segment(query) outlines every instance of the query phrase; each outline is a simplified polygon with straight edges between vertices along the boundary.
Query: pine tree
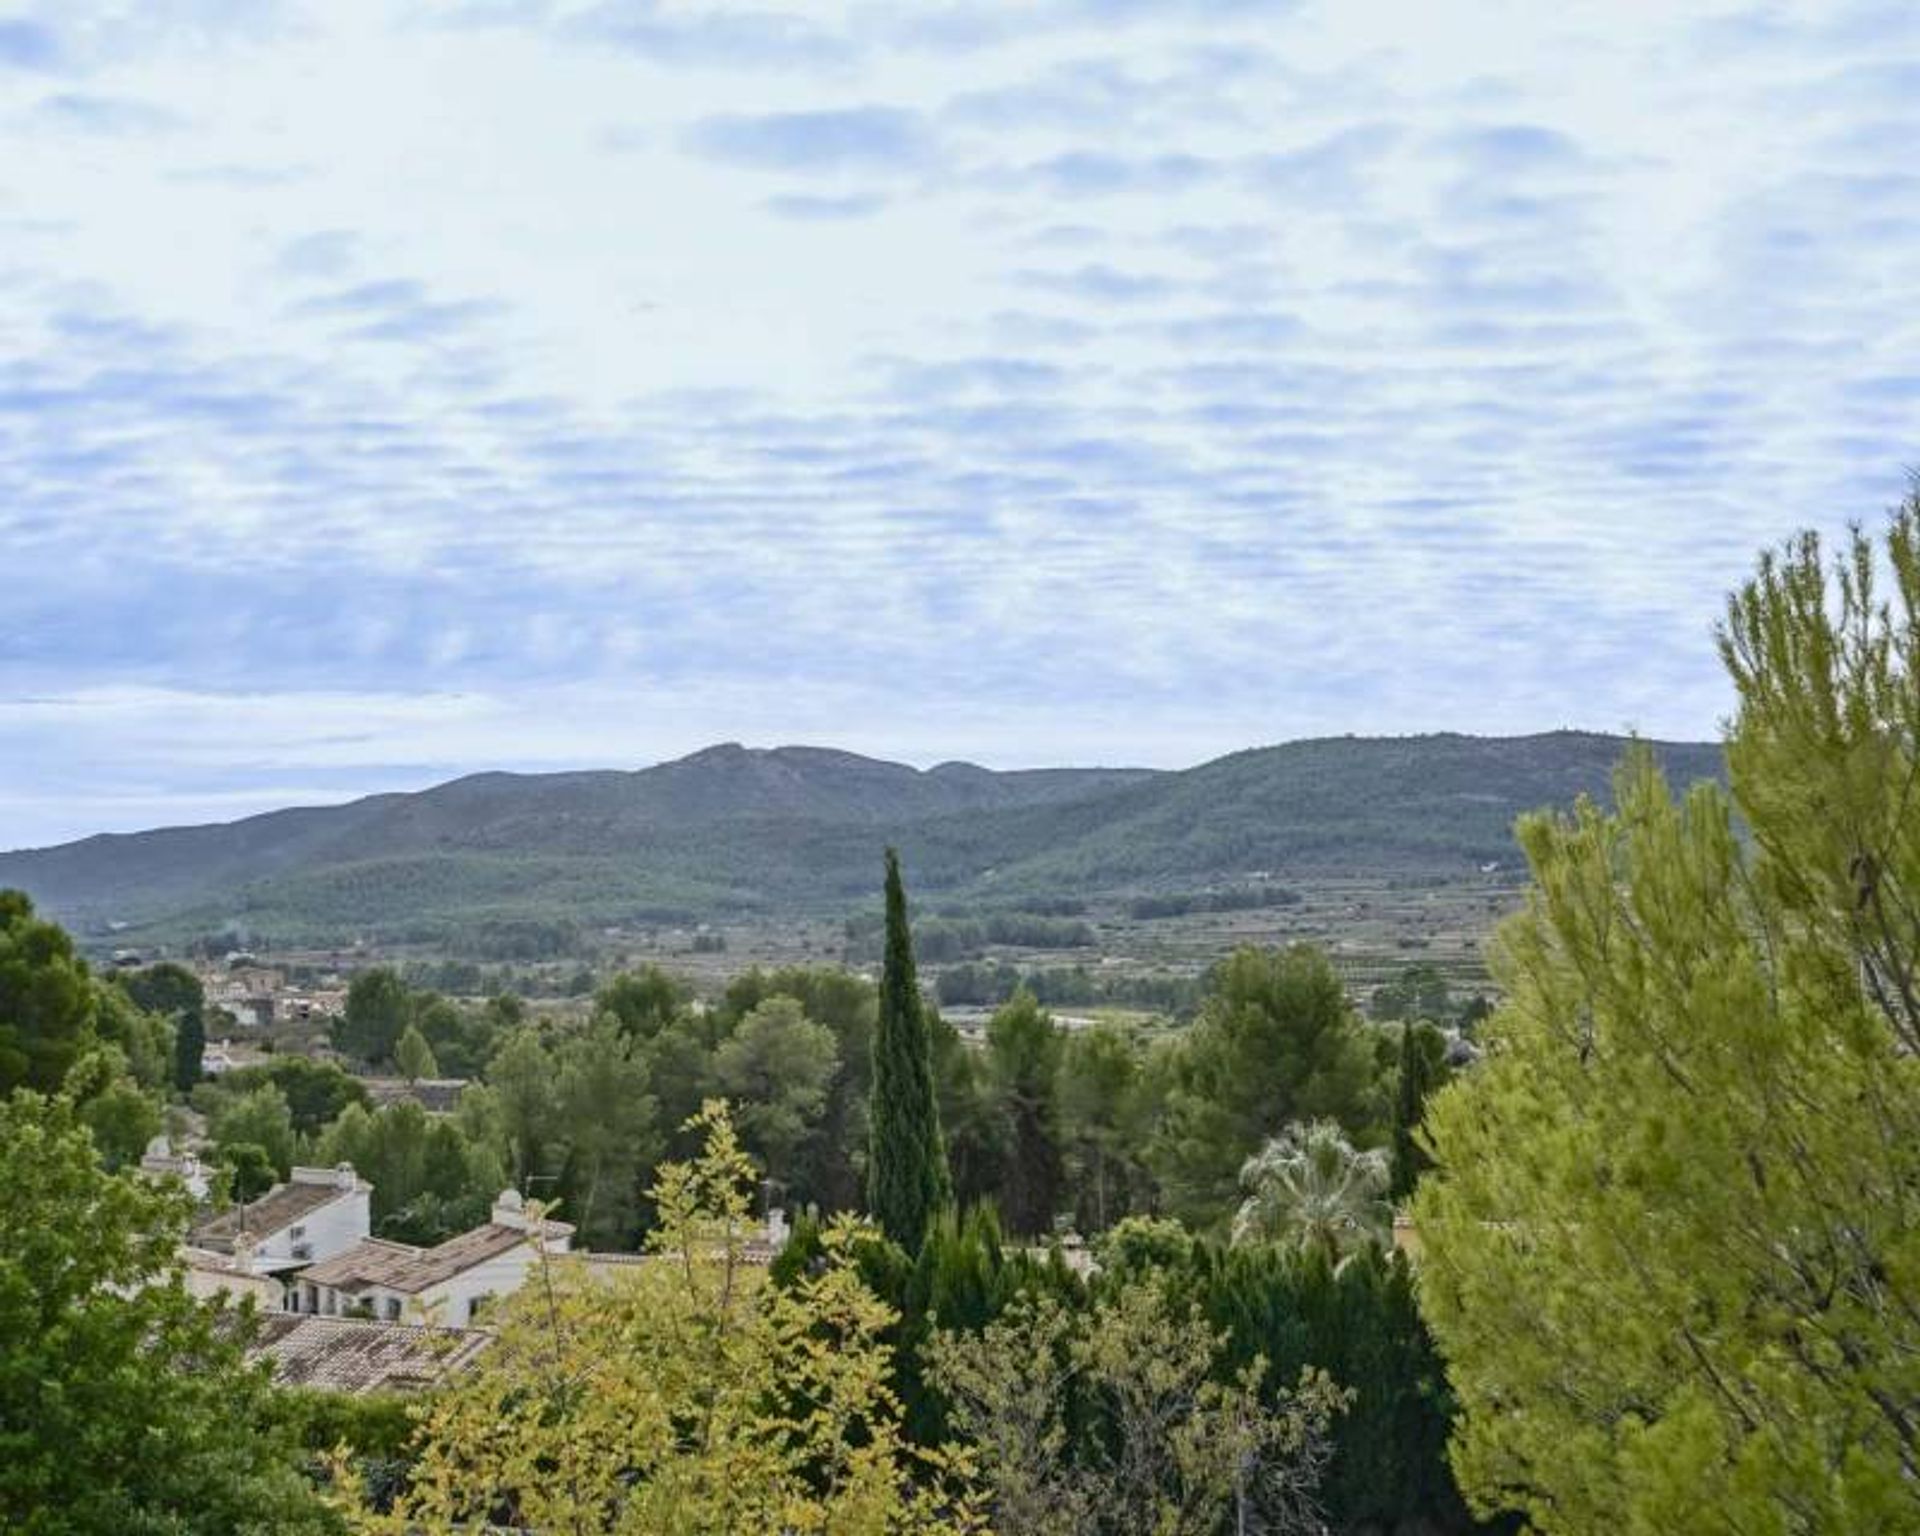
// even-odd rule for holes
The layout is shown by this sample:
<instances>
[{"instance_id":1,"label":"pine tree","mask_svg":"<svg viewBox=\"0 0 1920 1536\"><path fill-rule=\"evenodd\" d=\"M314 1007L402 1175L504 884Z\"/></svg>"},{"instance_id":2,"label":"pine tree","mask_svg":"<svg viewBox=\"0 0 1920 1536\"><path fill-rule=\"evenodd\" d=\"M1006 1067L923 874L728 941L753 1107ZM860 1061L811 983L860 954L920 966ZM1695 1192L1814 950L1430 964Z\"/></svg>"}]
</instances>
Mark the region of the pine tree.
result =
<instances>
[{"instance_id":1,"label":"pine tree","mask_svg":"<svg viewBox=\"0 0 1920 1536\"><path fill-rule=\"evenodd\" d=\"M1059 1133L1058 1083L1063 1037L1029 991L1023 987L988 1022L988 1062L1009 1151L1002 1183L1002 1209L1013 1231L1027 1236L1049 1232L1059 1206L1063 1175Z\"/></svg>"},{"instance_id":2,"label":"pine tree","mask_svg":"<svg viewBox=\"0 0 1920 1536\"><path fill-rule=\"evenodd\" d=\"M868 1175L868 1209L886 1234L910 1253L917 1253L932 1215L951 1200L951 1183L934 1091L928 1030L916 976L903 886L896 851L886 851L886 939L878 1022L874 1039Z\"/></svg>"},{"instance_id":3,"label":"pine tree","mask_svg":"<svg viewBox=\"0 0 1920 1536\"><path fill-rule=\"evenodd\" d=\"M1489 957L1506 1001L1483 1027L1486 1058L1429 1103L1425 1127L1439 1166L1421 1180L1412 1205L1422 1244L1419 1293L1461 1407L1450 1458L1479 1509L1516 1508L1547 1536L1670 1530L1829 1533L1920 1529L1920 1074L1920 813L1920 493L1893 521L1883 557L1857 532L1830 573L1811 535L1769 561L1731 603L1722 648L1740 702L1727 747L1733 801L1711 782L1676 800L1642 746L1619 776L1613 815L1585 802L1571 815L1521 821L1534 887Z\"/></svg>"}]
</instances>

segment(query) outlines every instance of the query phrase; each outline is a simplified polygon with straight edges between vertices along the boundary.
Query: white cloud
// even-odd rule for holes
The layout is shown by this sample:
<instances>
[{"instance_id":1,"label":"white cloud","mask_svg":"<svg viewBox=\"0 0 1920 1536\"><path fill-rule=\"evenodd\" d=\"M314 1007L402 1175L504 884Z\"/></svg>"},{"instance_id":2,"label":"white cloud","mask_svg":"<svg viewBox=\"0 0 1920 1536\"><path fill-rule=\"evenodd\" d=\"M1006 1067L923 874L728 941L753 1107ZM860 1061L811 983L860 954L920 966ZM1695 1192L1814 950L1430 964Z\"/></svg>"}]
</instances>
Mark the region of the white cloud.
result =
<instances>
[{"instance_id":1,"label":"white cloud","mask_svg":"<svg viewBox=\"0 0 1920 1536\"><path fill-rule=\"evenodd\" d=\"M1735 24L1714 6L1601 3L1504 11L1497 27L1385 0L1340 7L1059 2L1018 32L972 4L903 16L883 8L352 0L308 9L173 0L118 28L114 6L74 1L0 27L0 80L11 90L0 174L0 378L0 718L0 844L132 817L490 765L638 761L724 737L814 739L925 759L1186 761L1245 742L1322 731L1620 726L1705 735L1725 705L1708 634L1724 589L1794 525L1869 516L1900 491L1920 405L1911 133L1920 36L1868 12L1782 7Z\"/></svg>"}]
</instances>

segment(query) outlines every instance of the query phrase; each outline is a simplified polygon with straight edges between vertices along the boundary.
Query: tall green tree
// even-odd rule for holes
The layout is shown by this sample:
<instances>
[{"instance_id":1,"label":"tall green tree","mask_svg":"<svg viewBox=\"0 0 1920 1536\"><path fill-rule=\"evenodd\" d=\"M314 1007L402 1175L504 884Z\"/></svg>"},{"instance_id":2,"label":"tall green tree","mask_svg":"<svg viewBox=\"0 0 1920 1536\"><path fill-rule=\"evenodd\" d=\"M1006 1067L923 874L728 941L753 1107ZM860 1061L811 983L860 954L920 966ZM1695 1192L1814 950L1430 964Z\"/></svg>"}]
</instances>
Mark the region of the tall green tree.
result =
<instances>
[{"instance_id":1,"label":"tall green tree","mask_svg":"<svg viewBox=\"0 0 1920 1536\"><path fill-rule=\"evenodd\" d=\"M787 997L799 1003L806 1018L827 1027L832 1033L837 1063L815 1129L801 1148L790 1178L790 1194L796 1202L810 1202L829 1212L857 1209L863 1201L877 990L869 979L835 966L790 966L773 970L751 969L728 985L721 1009L733 1020L741 1020L770 998Z\"/></svg>"},{"instance_id":2,"label":"tall green tree","mask_svg":"<svg viewBox=\"0 0 1920 1536\"><path fill-rule=\"evenodd\" d=\"M691 1154L695 1147L685 1126L707 1100L721 1092L715 1074L715 1054L738 1021L738 1017L718 1009L686 1009L675 1015L654 1037L641 1045L669 1155Z\"/></svg>"},{"instance_id":3,"label":"tall green tree","mask_svg":"<svg viewBox=\"0 0 1920 1536\"><path fill-rule=\"evenodd\" d=\"M1058 1097L1062 1036L1030 992L1023 988L990 1018L987 1030L987 1059L1000 1113L1005 1122L1008 1154L1001 1190L1001 1210L1012 1232L1025 1236L1050 1232L1061 1203L1063 1181Z\"/></svg>"},{"instance_id":4,"label":"tall green tree","mask_svg":"<svg viewBox=\"0 0 1920 1536\"><path fill-rule=\"evenodd\" d=\"M951 1182L934 1089L929 1036L916 974L905 895L896 851L886 850L886 939L877 1024L874 1038L868 1170L868 1208L886 1235L910 1252L917 1251L933 1213L951 1200Z\"/></svg>"},{"instance_id":5,"label":"tall green tree","mask_svg":"<svg viewBox=\"0 0 1920 1536\"><path fill-rule=\"evenodd\" d=\"M485 1222L490 1205L506 1183L504 1161L495 1142L471 1139L460 1118L429 1116L415 1100L400 1099L373 1112L358 1104L350 1105L317 1141L314 1158L324 1166L347 1161L373 1186L372 1217L376 1235L412 1242L432 1243Z\"/></svg>"},{"instance_id":6,"label":"tall green tree","mask_svg":"<svg viewBox=\"0 0 1920 1536\"><path fill-rule=\"evenodd\" d=\"M1199 1018L1173 1050L1163 1118L1149 1155L1173 1212L1199 1224L1222 1225L1237 1205L1238 1175L1245 1160L1289 1122L1329 1118L1354 1137L1377 1125L1382 1107L1373 1048L1347 999L1343 984L1324 954L1305 945L1279 950L1240 949L1216 969Z\"/></svg>"},{"instance_id":7,"label":"tall green tree","mask_svg":"<svg viewBox=\"0 0 1920 1536\"><path fill-rule=\"evenodd\" d=\"M213 1114L221 1101L268 1085L278 1090L286 1100L293 1129L300 1136L315 1136L352 1104L368 1106L372 1100L361 1082L332 1063L315 1061L302 1056L282 1053L259 1065L230 1070L214 1082L201 1087L194 1100Z\"/></svg>"},{"instance_id":8,"label":"tall green tree","mask_svg":"<svg viewBox=\"0 0 1920 1536\"><path fill-rule=\"evenodd\" d=\"M209 1118L209 1135L217 1148L238 1143L262 1147L281 1179L288 1176L297 1150L297 1139L287 1099L277 1087L269 1083L236 1095L214 1097Z\"/></svg>"},{"instance_id":9,"label":"tall green tree","mask_svg":"<svg viewBox=\"0 0 1920 1536\"><path fill-rule=\"evenodd\" d=\"M433 1052L439 1076L470 1079L479 1075L498 1041L525 1022L523 1005L512 995L494 997L479 1007L457 1004L435 992L414 990L410 1026L417 1029Z\"/></svg>"},{"instance_id":10,"label":"tall green tree","mask_svg":"<svg viewBox=\"0 0 1920 1536\"><path fill-rule=\"evenodd\" d=\"M189 1092L203 1077L206 1036L204 1013L199 1009L179 1015L176 1023L172 1059L173 1086L183 1093Z\"/></svg>"},{"instance_id":11,"label":"tall green tree","mask_svg":"<svg viewBox=\"0 0 1920 1536\"><path fill-rule=\"evenodd\" d=\"M1741 839L1724 792L1704 784L1676 803L1646 750L1636 751L1617 780L1613 815L1584 803L1569 817L1529 817L1520 827L1533 878L1525 910L1501 931L1491 959L1507 1000L1483 1027L1487 1057L1430 1104L1427 1129L1438 1163L1414 1197L1423 1250L1420 1293L1463 1409L1452 1454L1466 1491L1484 1509L1517 1505L1541 1532L1664 1531L1836 1533L1920 1528L1920 997L1920 499L1896 515L1884 556L1894 590L1880 596L1873 543L1859 534L1831 573L1810 536L1768 562L1731 603L1722 647L1740 700L1727 751L1734 796L1752 839Z\"/></svg>"},{"instance_id":12,"label":"tall green tree","mask_svg":"<svg viewBox=\"0 0 1920 1536\"><path fill-rule=\"evenodd\" d=\"M552 1063L535 1028L525 1026L504 1039L487 1066L488 1105L495 1111L508 1154L509 1172L515 1184L524 1185L529 1178L548 1174L548 1152L557 1138L557 1096Z\"/></svg>"},{"instance_id":13,"label":"tall green tree","mask_svg":"<svg viewBox=\"0 0 1920 1536\"><path fill-rule=\"evenodd\" d=\"M162 1090L174 1085L175 1025L171 1017L140 1008L122 989L94 979L94 1010L89 1029L90 1042L119 1051L131 1076L143 1089Z\"/></svg>"},{"instance_id":14,"label":"tall green tree","mask_svg":"<svg viewBox=\"0 0 1920 1536\"><path fill-rule=\"evenodd\" d=\"M1401 1028L1390 1144L1391 1174L1389 1193L1397 1201L1410 1195L1420 1175L1431 1165L1431 1160L1417 1138L1429 1094L1446 1080L1445 1037L1431 1026L1408 1018Z\"/></svg>"},{"instance_id":15,"label":"tall green tree","mask_svg":"<svg viewBox=\"0 0 1920 1536\"><path fill-rule=\"evenodd\" d=\"M138 1007L148 1012L171 1016L202 1010L205 1005L204 988L195 973L175 962L163 961L133 971L120 973L116 978L120 986Z\"/></svg>"},{"instance_id":16,"label":"tall green tree","mask_svg":"<svg viewBox=\"0 0 1920 1536\"><path fill-rule=\"evenodd\" d=\"M228 1142L216 1148L215 1165L224 1176L224 1187L227 1198L240 1203L249 1203L269 1193L278 1181L278 1175L266 1148L254 1143Z\"/></svg>"},{"instance_id":17,"label":"tall green tree","mask_svg":"<svg viewBox=\"0 0 1920 1536\"><path fill-rule=\"evenodd\" d=\"M611 1015L624 1033L641 1040L653 1040L687 1005L690 995L686 986L654 965L646 965L637 971L619 973L603 985L595 997L595 1010Z\"/></svg>"},{"instance_id":18,"label":"tall green tree","mask_svg":"<svg viewBox=\"0 0 1920 1536\"><path fill-rule=\"evenodd\" d=\"M817 1131L837 1065L837 1046L831 1029L806 1017L799 1000L774 996L748 1012L715 1053L715 1070L741 1128L743 1142L769 1176L791 1195L804 1153Z\"/></svg>"},{"instance_id":19,"label":"tall green tree","mask_svg":"<svg viewBox=\"0 0 1920 1536\"><path fill-rule=\"evenodd\" d=\"M390 968L382 966L362 971L350 983L343 1013L332 1035L336 1048L364 1063L378 1065L390 1062L402 1033L414 1016L415 998L404 980Z\"/></svg>"},{"instance_id":20,"label":"tall green tree","mask_svg":"<svg viewBox=\"0 0 1920 1536\"><path fill-rule=\"evenodd\" d=\"M1146 1091L1142 1053L1133 1041L1112 1025L1098 1025L1067 1037L1062 1055L1059 1092L1063 1142L1077 1217L1083 1231L1099 1233L1134 1210L1145 1199L1151 1181L1140 1159L1147 1142L1151 1101Z\"/></svg>"},{"instance_id":21,"label":"tall green tree","mask_svg":"<svg viewBox=\"0 0 1920 1536\"><path fill-rule=\"evenodd\" d=\"M57 1090L82 1047L96 1012L93 985L85 964L75 952L70 938L59 925L36 918L30 898L17 890L0 890L0 1095L22 1086L46 1092Z\"/></svg>"},{"instance_id":22,"label":"tall green tree","mask_svg":"<svg viewBox=\"0 0 1920 1536\"><path fill-rule=\"evenodd\" d=\"M112 1170L137 1162L152 1138L162 1130L161 1106L156 1095L141 1088L128 1071L125 1059L113 1045L99 1045L88 1050L71 1068L64 1090L92 1134L105 1166Z\"/></svg>"},{"instance_id":23,"label":"tall green tree","mask_svg":"<svg viewBox=\"0 0 1920 1536\"><path fill-rule=\"evenodd\" d=\"M963 1208L1000 1198L1007 1161L1007 1127L999 1108L984 1054L976 1049L934 1008L926 1012L936 1099L954 1203Z\"/></svg>"},{"instance_id":24,"label":"tall green tree","mask_svg":"<svg viewBox=\"0 0 1920 1536\"><path fill-rule=\"evenodd\" d=\"M636 1234L643 1175L662 1151L654 1098L650 1095L647 1062L641 1046L606 1015L597 1015L581 1030L561 1038L554 1053L556 1123L551 1139L566 1148L560 1183L564 1213L577 1224L583 1245L601 1248L627 1248Z\"/></svg>"},{"instance_id":25,"label":"tall green tree","mask_svg":"<svg viewBox=\"0 0 1920 1536\"><path fill-rule=\"evenodd\" d=\"M183 966L167 960L117 977L120 987L141 1010L170 1020L174 1034L168 1068L172 1086L184 1094L202 1079L206 1031L204 989L198 977Z\"/></svg>"},{"instance_id":26,"label":"tall green tree","mask_svg":"<svg viewBox=\"0 0 1920 1536\"><path fill-rule=\"evenodd\" d=\"M252 1322L217 1304L193 1300L182 1286L179 1255L190 1203L184 1195L130 1175L108 1175L69 1102L20 1093L0 1101L0 1375L0 1526L17 1536L185 1536L189 1533L320 1532L336 1529L296 1465L296 1447L274 1424L266 1369L244 1363Z\"/></svg>"}]
</instances>

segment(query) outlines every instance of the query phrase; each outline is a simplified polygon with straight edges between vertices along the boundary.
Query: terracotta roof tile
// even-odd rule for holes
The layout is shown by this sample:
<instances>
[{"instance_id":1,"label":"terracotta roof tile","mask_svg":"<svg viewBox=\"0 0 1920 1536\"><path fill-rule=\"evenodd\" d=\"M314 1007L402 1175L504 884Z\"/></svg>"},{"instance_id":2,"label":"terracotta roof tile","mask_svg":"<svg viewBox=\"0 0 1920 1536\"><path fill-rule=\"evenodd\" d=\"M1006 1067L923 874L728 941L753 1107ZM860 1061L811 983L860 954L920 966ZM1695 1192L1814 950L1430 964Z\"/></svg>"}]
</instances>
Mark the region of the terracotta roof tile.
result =
<instances>
[{"instance_id":1,"label":"terracotta roof tile","mask_svg":"<svg viewBox=\"0 0 1920 1536\"><path fill-rule=\"evenodd\" d=\"M352 1293L376 1285L405 1294L416 1294L527 1242L531 1234L519 1228L491 1222L426 1249L375 1238L364 1239L353 1248L303 1270L300 1279ZM560 1223L547 1223L547 1234L554 1239L571 1233L572 1228Z\"/></svg>"},{"instance_id":2,"label":"terracotta roof tile","mask_svg":"<svg viewBox=\"0 0 1920 1536\"><path fill-rule=\"evenodd\" d=\"M300 1182L278 1185L260 1199L244 1205L235 1204L194 1224L191 1235L195 1246L230 1252L236 1239L244 1234L257 1239L302 1221L307 1215L352 1192L337 1185Z\"/></svg>"},{"instance_id":3,"label":"terracotta roof tile","mask_svg":"<svg viewBox=\"0 0 1920 1536\"><path fill-rule=\"evenodd\" d=\"M385 1391L416 1391L431 1387L450 1374L470 1367L494 1337L487 1330L431 1328L318 1316L276 1313L264 1315L252 1357L271 1361L276 1380L284 1385L314 1387L357 1395Z\"/></svg>"}]
</instances>

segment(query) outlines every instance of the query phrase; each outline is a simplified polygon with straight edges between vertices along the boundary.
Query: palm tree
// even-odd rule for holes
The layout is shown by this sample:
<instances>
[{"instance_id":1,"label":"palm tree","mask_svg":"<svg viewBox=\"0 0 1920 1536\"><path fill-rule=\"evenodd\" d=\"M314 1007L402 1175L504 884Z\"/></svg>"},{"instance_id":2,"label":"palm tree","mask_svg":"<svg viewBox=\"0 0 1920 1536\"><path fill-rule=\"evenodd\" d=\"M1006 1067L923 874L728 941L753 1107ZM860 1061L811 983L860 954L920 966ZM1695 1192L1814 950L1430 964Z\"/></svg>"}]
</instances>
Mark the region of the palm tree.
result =
<instances>
[{"instance_id":1,"label":"palm tree","mask_svg":"<svg viewBox=\"0 0 1920 1536\"><path fill-rule=\"evenodd\" d=\"M1391 1235L1392 1208L1386 1197L1391 1177L1390 1161L1382 1151L1356 1151L1335 1122L1322 1120L1289 1125L1244 1164L1239 1179L1248 1196L1233 1219L1233 1242L1276 1241L1303 1249L1320 1248L1335 1262L1371 1242L1386 1242Z\"/></svg>"}]
</instances>

